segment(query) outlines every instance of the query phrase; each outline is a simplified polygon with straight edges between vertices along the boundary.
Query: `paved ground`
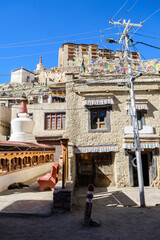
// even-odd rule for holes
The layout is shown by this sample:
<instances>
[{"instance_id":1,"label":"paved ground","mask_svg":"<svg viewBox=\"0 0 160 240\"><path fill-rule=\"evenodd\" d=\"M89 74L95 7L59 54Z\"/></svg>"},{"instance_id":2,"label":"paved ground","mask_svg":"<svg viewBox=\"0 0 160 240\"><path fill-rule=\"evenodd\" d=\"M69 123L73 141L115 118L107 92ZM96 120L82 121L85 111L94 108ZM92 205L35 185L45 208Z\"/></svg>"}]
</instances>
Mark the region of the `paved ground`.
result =
<instances>
[{"instance_id":1,"label":"paved ground","mask_svg":"<svg viewBox=\"0 0 160 240\"><path fill-rule=\"evenodd\" d=\"M48 191L40 192L38 190L38 183L33 179L26 183L30 186L22 189L7 190L1 193L0 194L0 214L4 213L17 214L26 214L35 215L48 216L52 213L53 199L53 195L52 191ZM104 198L106 206L110 207L113 206L135 206L139 205L139 188L124 188L120 189L112 188L95 188L94 197L94 202ZM147 206L155 206L160 204L160 190L156 188L150 187L145 187L145 197ZM84 198L85 202L86 192L86 187L81 187L76 192L77 198Z\"/></svg>"},{"instance_id":2,"label":"paved ground","mask_svg":"<svg viewBox=\"0 0 160 240\"><path fill-rule=\"evenodd\" d=\"M160 205L160 189L152 188L149 187L145 188L146 208L140 208L136 205L139 204L139 192L138 188L125 188L121 189L111 188L95 188L92 210L92 218L97 221L101 221L101 227L87 227L82 225L84 214L84 209L86 197L86 188L79 188L75 190L74 194L72 211L70 212L59 210L52 212L52 191L38 192L38 185L34 180L29 183L31 187L18 190L8 190L0 194L0 240L33 240L42 239L71 240L91 240L89 239L99 240L151 240L160 239Z\"/></svg>"},{"instance_id":3,"label":"paved ground","mask_svg":"<svg viewBox=\"0 0 160 240\"><path fill-rule=\"evenodd\" d=\"M29 185L29 187L25 187L21 189L19 189L7 190L1 193L0 194L0 214L4 213L13 214L24 214L35 215L48 216L52 213L53 199L53 193L52 191L48 191L40 192L38 190L39 186L37 182L36 183L36 178L35 178L25 183Z\"/></svg>"}]
</instances>

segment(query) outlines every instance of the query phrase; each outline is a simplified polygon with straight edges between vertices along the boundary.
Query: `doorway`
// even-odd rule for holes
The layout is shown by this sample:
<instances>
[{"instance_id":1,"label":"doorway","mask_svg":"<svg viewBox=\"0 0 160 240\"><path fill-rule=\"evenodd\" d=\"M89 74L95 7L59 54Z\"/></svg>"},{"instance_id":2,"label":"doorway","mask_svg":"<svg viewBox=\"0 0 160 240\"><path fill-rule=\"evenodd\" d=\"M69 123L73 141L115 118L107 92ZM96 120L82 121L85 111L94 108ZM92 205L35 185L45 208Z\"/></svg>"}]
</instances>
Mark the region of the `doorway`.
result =
<instances>
[{"instance_id":1,"label":"doorway","mask_svg":"<svg viewBox=\"0 0 160 240\"><path fill-rule=\"evenodd\" d=\"M152 153L150 152L145 152L141 154L142 165L143 175L144 186L149 186L151 183L151 171L152 159L151 161ZM137 167L135 167L136 164L137 166L136 159L134 162L133 171L133 186L136 187L138 186L138 180ZM132 160L136 157L134 156L136 155L132 154Z\"/></svg>"},{"instance_id":2,"label":"doorway","mask_svg":"<svg viewBox=\"0 0 160 240\"><path fill-rule=\"evenodd\" d=\"M77 185L81 185L85 186L91 183L98 187L106 187L110 185L114 185L115 184L114 177L114 169L112 157L113 159L113 157L111 152L108 153L106 152L102 153L84 153L78 154L76 155L77 165Z\"/></svg>"}]
</instances>

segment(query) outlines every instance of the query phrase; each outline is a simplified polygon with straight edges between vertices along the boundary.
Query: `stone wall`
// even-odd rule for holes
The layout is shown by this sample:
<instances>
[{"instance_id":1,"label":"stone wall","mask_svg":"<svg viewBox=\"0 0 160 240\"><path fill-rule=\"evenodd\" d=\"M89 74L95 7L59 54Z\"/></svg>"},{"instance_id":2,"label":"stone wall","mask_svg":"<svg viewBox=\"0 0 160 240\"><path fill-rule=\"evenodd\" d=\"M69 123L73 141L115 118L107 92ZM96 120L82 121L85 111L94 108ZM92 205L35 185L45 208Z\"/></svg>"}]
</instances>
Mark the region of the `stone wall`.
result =
<instances>
[{"instance_id":1,"label":"stone wall","mask_svg":"<svg viewBox=\"0 0 160 240\"><path fill-rule=\"evenodd\" d=\"M66 110L66 103L59 103L54 102L56 103L51 103L33 104L27 104L28 113L33 113L33 119L35 123L34 129L33 130L33 134L36 136L54 136L54 137L58 136L58 137L62 136L65 130L66 129L58 130L45 130L45 113L56 112L65 112ZM12 113L11 117L12 119L16 117L16 116L19 111L20 106L19 105L15 105L12 109Z\"/></svg>"},{"instance_id":2,"label":"stone wall","mask_svg":"<svg viewBox=\"0 0 160 240\"><path fill-rule=\"evenodd\" d=\"M10 134L10 129L11 113L11 109L8 108L4 106L0 106L0 135L5 136L9 136Z\"/></svg>"},{"instance_id":3,"label":"stone wall","mask_svg":"<svg viewBox=\"0 0 160 240\"><path fill-rule=\"evenodd\" d=\"M7 189L10 184L21 182L25 182L37 176L37 177L41 175L51 171L51 166L53 165L53 161L52 163L47 163L40 166L37 166L26 169L21 170L13 173L9 173L5 175L0 176L0 192L1 192Z\"/></svg>"},{"instance_id":4,"label":"stone wall","mask_svg":"<svg viewBox=\"0 0 160 240\"><path fill-rule=\"evenodd\" d=\"M123 147L124 133L124 126L131 126L131 117L127 114L126 107L126 102L130 97L129 90L126 86L122 86L118 87L116 81L108 81L101 83L95 83L85 84L85 77L84 80L75 83L71 82L67 84L66 95L67 110L66 115L66 135L75 146L97 145L118 144L118 152L115 152L114 156L114 160L115 182L117 186L129 186L129 161L128 156L125 156L125 151ZM151 137L159 138L160 130L159 118L160 102L159 90L160 80L158 79L153 80L149 78L141 78L140 80L135 82L135 95L136 99L148 99L148 110L145 116L145 125L151 125L154 129L154 133ZM83 105L84 97L89 95L94 97L97 96L106 96L108 95L113 97L114 104L112 106L112 110L110 110L110 132L99 132L101 131L94 132L90 132L88 127L89 115L87 108ZM160 163L160 159L159 154L156 158L159 165ZM72 161L76 162L75 155Z\"/></svg>"}]
</instances>

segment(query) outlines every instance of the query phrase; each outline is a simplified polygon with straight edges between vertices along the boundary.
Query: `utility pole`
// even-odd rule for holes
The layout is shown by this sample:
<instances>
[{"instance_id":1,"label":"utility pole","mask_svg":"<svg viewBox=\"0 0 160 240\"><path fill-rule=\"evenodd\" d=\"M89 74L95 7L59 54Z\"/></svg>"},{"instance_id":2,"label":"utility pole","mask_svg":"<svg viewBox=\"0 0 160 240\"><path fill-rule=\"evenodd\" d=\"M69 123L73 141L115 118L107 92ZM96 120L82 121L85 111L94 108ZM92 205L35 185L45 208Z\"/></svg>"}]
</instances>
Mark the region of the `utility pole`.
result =
<instances>
[{"instance_id":1,"label":"utility pole","mask_svg":"<svg viewBox=\"0 0 160 240\"><path fill-rule=\"evenodd\" d=\"M129 19L127 23L126 20L123 20L123 22L117 21L119 22L113 22L111 19L108 23L116 25L120 25L124 26L124 30L118 43L121 43L124 39L125 43L125 50L127 59L128 69L128 82L127 86L128 86L130 91L131 105L131 109L132 121L134 136L134 144L135 152L137 163L138 182L139 184L140 201L140 205L141 207L145 207L144 187L143 178L142 162L141 157L141 151L139 135L138 128L138 123L136 107L135 101L134 86L133 81L138 77L142 75L140 74L133 76L132 71L131 65L131 61L129 47L129 38L128 31L133 27L142 27L142 24L136 24L130 23L130 21Z\"/></svg>"}]
</instances>

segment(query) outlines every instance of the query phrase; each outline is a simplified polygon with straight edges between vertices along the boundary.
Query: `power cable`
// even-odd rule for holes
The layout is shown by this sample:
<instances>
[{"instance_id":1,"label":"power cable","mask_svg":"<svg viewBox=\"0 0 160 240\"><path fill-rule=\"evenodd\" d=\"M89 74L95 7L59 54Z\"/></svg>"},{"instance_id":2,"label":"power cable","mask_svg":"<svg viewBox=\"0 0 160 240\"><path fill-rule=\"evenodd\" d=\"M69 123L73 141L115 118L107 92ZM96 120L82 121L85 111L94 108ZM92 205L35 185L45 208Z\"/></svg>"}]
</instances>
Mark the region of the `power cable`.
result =
<instances>
[{"instance_id":1,"label":"power cable","mask_svg":"<svg viewBox=\"0 0 160 240\"><path fill-rule=\"evenodd\" d=\"M143 42L137 41L139 42L135 42L135 43L131 45L134 46L138 44L142 44L156 49L160 49L160 47L154 46Z\"/></svg>"},{"instance_id":2,"label":"power cable","mask_svg":"<svg viewBox=\"0 0 160 240\"><path fill-rule=\"evenodd\" d=\"M154 37L141 34L135 33L135 35L137 35L149 38L156 39L160 39L160 38L158 38Z\"/></svg>"},{"instance_id":3,"label":"power cable","mask_svg":"<svg viewBox=\"0 0 160 240\"><path fill-rule=\"evenodd\" d=\"M8 57L4 57L0 58L0 60L9 59L16 58L25 57L39 55L46 54L58 52L58 50L54 51L48 52L34 53L36 54L29 54L16 56Z\"/></svg>"},{"instance_id":4,"label":"power cable","mask_svg":"<svg viewBox=\"0 0 160 240\"><path fill-rule=\"evenodd\" d=\"M59 41L61 42L54 42L44 43L34 44L26 45L12 46L6 46L0 47L1 49L8 48L24 47L26 47L38 46L47 45L57 44L64 43L62 44L66 43L63 41ZM91 39L95 38L99 38L99 36L94 36L92 37L85 38L75 39L69 40L66 42L73 42L83 40ZM118 35L119 35L119 33L115 33L111 34L106 34L103 36Z\"/></svg>"},{"instance_id":5,"label":"power cable","mask_svg":"<svg viewBox=\"0 0 160 240\"><path fill-rule=\"evenodd\" d=\"M144 60L150 64L150 60L149 62L140 52L140 54L143 58ZM132 47L137 51L135 52L139 52L137 48L134 46ZM141 62L143 66L144 69L145 67L143 61L141 61ZM152 75L151 75L150 74L150 79L151 77L153 81L154 79ZM146 73L146 71L142 71L142 73ZM149 70L147 70L147 73L149 73ZM152 72L152 74L153 74L153 73Z\"/></svg>"},{"instance_id":6,"label":"power cable","mask_svg":"<svg viewBox=\"0 0 160 240\"><path fill-rule=\"evenodd\" d=\"M151 0L150 2L144 10L138 17L135 22L139 21L138 20L144 13L150 5L154 0Z\"/></svg>"},{"instance_id":7,"label":"power cable","mask_svg":"<svg viewBox=\"0 0 160 240\"><path fill-rule=\"evenodd\" d=\"M111 19L113 20L114 18L121 10L126 4L129 0L127 0L123 5L116 13Z\"/></svg>"},{"instance_id":8,"label":"power cable","mask_svg":"<svg viewBox=\"0 0 160 240\"><path fill-rule=\"evenodd\" d=\"M119 21L121 22L124 17L125 16L133 9L136 4L137 4L138 0L135 1L135 2L129 10L127 11L126 12Z\"/></svg>"},{"instance_id":9,"label":"power cable","mask_svg":"<svg viewBox=\"0 0 160 240\"><path fill-rule=\"evenodd\" d=\"M144 23L145 22L155 14L159 11L160 11L160 8L157 10L146 19L143 21L141 22Z\"/></svg>"},{"instance_id":10,"label":"power cable","mask_svg":"<svg viewBox=\"0 0 160 240\"><path fill-rule=\"evenodd\" d=\"M157 10L146 19L145 20L141 22L141 24L144 23L156 13L159 11L160 11L160 9ZM129 39L130 40L133 35L138 31L140 27L138 27L134 33L133 33ZM148 4L148 5L145 10L146 10L153 1L153 0ZM137 23L137 21L139 18L139 16L136 21ZM129 30L132 28L131 26ZM141 16L144 14L139 15ZM145 12L144 10L143 13Z\"/></svg>"},{"instance_id":11,"label":"power cable","mask_svg":"<svg viewBox=\"0 0 160 240\"><path fill-rule=\"evenodd\" d=\"M150 33L158 35L160 35L160 33L153 32L140 29L142 30L139 31Z\"/></svg>"},{"instance_id":12,"label":"power cable","mask_svg":"<svg viewBox=\"0 0 160 240\"><path fill-rule=\"evenodd\" d=\"M159 11L160 11L160 9L157 10L152 14L145 20L141 22L141 24L144 23L156 13ZM138 27L134 33L130 36L129 41L133 35L138 31L140 27ZM129 30L132 28L131 26ZM149 3L148 7L150 5ZM153 0L150 2L151 3Z\"/></svg>"},{"instance_id":13,"label":"power cable","mask_svg":"<svg viewBox=\"0 0 160 240\"><path fill-rule=\"evenodd\" d=\"M101 30L95 30L97 31L86 32L82 33L72 34L64 36L61 36L49 38L34 40L22 42L17 43L13 43L0 45L0 47L3 46L16 45L28 43L41 41L52 40L50 39L64 38L74 36L82 35L85 34L83 35L93 33L101 31ZM108 28L102 29L103 32L104 31L109 30L117 27L114 27L116 26Z\"/></svg>"}]
</instances>

